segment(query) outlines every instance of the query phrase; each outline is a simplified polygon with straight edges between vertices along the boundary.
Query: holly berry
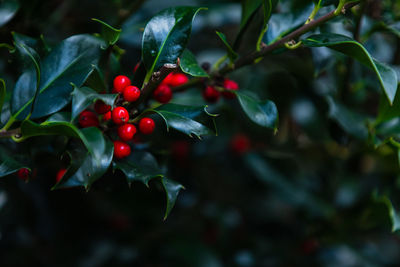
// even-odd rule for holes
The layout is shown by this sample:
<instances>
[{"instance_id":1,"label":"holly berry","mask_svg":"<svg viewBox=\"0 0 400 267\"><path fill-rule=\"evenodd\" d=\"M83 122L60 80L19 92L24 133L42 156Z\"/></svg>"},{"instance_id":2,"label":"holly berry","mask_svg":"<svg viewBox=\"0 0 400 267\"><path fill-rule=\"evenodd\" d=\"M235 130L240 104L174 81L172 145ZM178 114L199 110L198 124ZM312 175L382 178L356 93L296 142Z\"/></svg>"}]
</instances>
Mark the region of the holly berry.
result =
<instances>
[{"instance_id":1,"label":"holly berry","mask_svg":"<svg viewBox=\"0 0 400 267\"><path fill-rule=\"evenodd\" d=\"M224 82L223 87L228 90L235 91L239 89L239 85L234 81L233 80L225 79ZM235 98L236 95L234 93L227 91L223 91L222 94L224 97L230 99Z\"/></svg>"},{"instance_id":2,"label":"holly berry","mask_svg":"<svg viewBox=\"0 0 400 267\"><path fill-rule=\"evenodd\" d=\"M65 169L61 169L57 172L56 177L56 183L60 182L62 178L63 177L67 170Z\"/></svg>"},{"instance_id":3,"label":"holly berry","mask_svg":"<svg viewBox=\"0 0 400 267\"><path fill-rule=\"evenodd\" d=\"M128 123L120 126L119 126L118 130L118 134L122 141L128 141L132 139L136 132L136 127L133 125Z\"/></svg>"},{"instance_id":4,"label":"holly berry","mask_svg":"<svg viewBox=\"0 0 400 267\"><path fill-rule=\"evenodd\" d=\"M203 93L203 97L207 102L214 103L218 101L220 97L220 92L213 87L212 86L208 86L204 89Z\"/></svg>"},{"instance_id":5,"label":"holly berry","mask_svg":"<svg viewBox=\"0 0 400 267\"><path fill-rule=\"evenodd\" d=\"M140 92L141 93L139 88L135 86L127 86L123 91L123 96L124 100L128 101L129 102L133 102L137 100L140 96Z\"/></svg>"},{"instance_id":6,"label":"holly berry","mask_svg":"<svg viewBox=\"0 0 400 267\"><path fill-rule=\"evenodd\" d=\"M129 114L127 110L123 107L117 107L112 110L112 119L115 124L123 124L129 121Z\"/></svg>"},{"instance_id":7,"label":"holly berry","mask_svg":"<svg viewBox=\"0 0 400 267\"><path fill-rule=\"evenodd\" d=\"M170 72L172 73L170 73L166 76L162 82L162 84L171 85L172 80L174 75L174 73Z\"/></svg>"},{"instance_id":8,"label":"holly berry","mask_svg":"<svg viewBox=\"0 0 400 267\"><path fill-rule=\"evenodd\" d=\"M102 119L104 122L110 120L112 116L112 112L110 111L109 111L103 115Z\"/></svg>"},{"instance_id":9,"label":"holly berry","mask_svg":"<svg viewBox=\"0 0 400 267\"><path fill-rule=\"evenodd\" d=\"M31 171L29 169L25 168L22 168L18 170L17 174L18 178L20 178L22 180L27 181L29 179Z\"/></svg>"},{"instance_id":10,"label":"holly berry","mask_svg":"<svg viewBox=\"0 0 400 267\"><path fill-rule=\"evenodd\" d=\"M113 92L118 93L122 93L125 88L126 87L132 84L131 83L130 79L126 76L122 75L120 75L116 77L115 78L113 82Z\"/></svg>"},{"instance_id":11,"label":"holly berry","mask_svg":"<svg viewBox=\"0 0 400 267\"><path fill-rule=\"evenodd\" d=\"M232 151L239 155L243 154L249 151L250 149L250 142L249 138L245 135L241 134L237 134L239 135L234 136L230 144Z\"/></svg>"},{"instance_id":12,"label":"holly berry","mask_svg":"<svg viewBox=\"0 0 400 267\"><path fill-rule=\"evenodd\" d=\"M85 110L86 111L84 111L80 113L78 121L80 126L83 128L92 127L96 127L99 125L99 121L97 116L94 112Z\"/></svg>"},{"instance_id":13,"label":"holly berry","mask_svg":"<svg viewBox=\"0 0 400 267\"><path fill-rule=\"evenodd\" d=\"M127 143L120 141L114 141L114 156L117 158L123 158L129 156L131 152L131 148L130 147Z\"/></svg>"},{"instance_id":14,"label":"holly berry","mask_svg":"<svg viewBox=\"0 0 400 267\"><path fill-rule=\"evenodd\" d=\"M155 127L155 123L154 123L153 119L149 118L145 117L147 118L142 118L139 123L139 129L141 133L146 134L150 134L154 131Z\"/></svg>"},{"instance_id":15,"label":"holly berry","mask_svg":"<svg viewBox=\"0 0 400 267\"><path fill-rule=\"evenodd\" d=\"M168 85L164 84L160 84L155 91L154 90L153 96L157 101L164 104L169 102L172 98L172 91L170 87Z\"/></svg>"},{"instance_id":16,"label":"holly berry","mask_svg":"<svg viewBox=\"0 0 400 267\"><path fill-rule=\"evenodd\" d=\"M95 103L94 107L95 111L99 114L104 114L111 110L111 106L106 104L101 100L97 100Z\"/></svg>"},{"instance_id":17,"label":"holly berry","mask_svg":"<svg viewBox=\"0 0 400 267\"><path fill-rule=\"evenodd\" d=\"M188 78L185 74L181 73L175 73L172 77L171 82L170 80L170 84L173 88L174 87L180 86L188 82L189 79Z\"/></svg>"}]
</instances>

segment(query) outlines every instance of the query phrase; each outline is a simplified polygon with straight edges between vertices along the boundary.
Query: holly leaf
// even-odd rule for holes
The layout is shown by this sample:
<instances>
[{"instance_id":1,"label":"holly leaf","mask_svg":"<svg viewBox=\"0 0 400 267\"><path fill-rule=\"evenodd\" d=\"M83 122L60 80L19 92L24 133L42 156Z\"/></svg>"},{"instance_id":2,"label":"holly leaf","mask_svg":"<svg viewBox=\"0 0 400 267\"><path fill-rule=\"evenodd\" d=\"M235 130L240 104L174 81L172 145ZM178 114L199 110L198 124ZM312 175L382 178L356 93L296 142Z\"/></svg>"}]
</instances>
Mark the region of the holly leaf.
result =
<instances>
[{"instance_id":1,"label":"holly leaf","mask_svg":"<svg viewBox=\"0 0 400 267\"><path fill-rule=\"evenodd\" d=\"M197 77L209 77L208 73L204 71L204 69L200 66L199 66L197 61L194 55L187 49L185 49L182 54L180 58L180 67L183 72L192 76Z\"/></svg>"},{"instance_id":2,"label":"holly leaf","mask_svg":"<svg viewBox=\"0 0 400 267\"><path fill-rule=\"evenodd\" d=\"M120 160L114 161L113 165L114 169L118 169L122 171L125 175L129 184L136 181L142 182L144 184L148 187L148 184L151 179L158 178L162 178L163 174L158 166L157 162L153 155L147 152L138 151L138 152L133 153L129 156Z\"/></svg>"},{"instance_id":3,"label":"holly leaf","mask_svg":"<svg viewBox=\"0 0 400 267\"><path fill-rule=\"evenodd\" d=\"M102 93L107 92L107 87L104 81L104 78L102 73L96 65L92 65L92 69L89 73L85 82L84 85L93 89L99 93Z\"/></svg>"},{"instance_id":4,"label":"holly leaf","mask_svg":"<svg viewBox=\"0 0 400 267\"><path fill-rule=\"evenodd\" d=\"M101 37L110 45L114 45L119 39L121 33L121 29L117 29L102 21L98 19L94 18L91 19L101 24L102 28L101 29Z\"/></svg>"},{"instance_id":5,"label":"holly leaf","mask_svg":"<svg viewBox=\"0 0 400 267\"><path fill-rule=\"evenodd\" d=\"M162 177L162 184L166 194L166 203L167 201L166 207L166 211L164 216L164 220L166 220L168 216L175 204L178 195L181 189L184 189L183 185L182 185L175 181L164 177L163 179Z\"/></svg>"},{"instance_id":6,"label":"holly leaf","mask_svg":"<svg viewBox=\"0 0 400 267\"><path fill-rule=\"evenodd\" d=\"M96 100L102 100L105 104L113 106L114 103L117 96L117 94L100 94L88 87L78 87L74 86L74 90L72 93L72 114L71 121L72 121L84 110Z\"/></svg>"},{"instance_id":7,"label":"holly leaf","mask_svg":"<svg viewBox=\"0 0 400 267\"><path fill-rule=\"evenodd\" d=\"M154 112L161 116L165 122L167 127L167 131L172 128L185 134L191 137L196 136L199 138L204 135L216 135L215 122L214 120L217 115L211 114L206 110L206 106L204 107L199 107L187 106L175 104L167 104L158 107L154 109L149 110L146 112ZM214 130L211 129L205 125L205 124L211 120Z\"/></svg>"},{"instance_id":8,"label":"holly leaf","mask_svg":"<svg viewBox=\"0 0 400 267\"><path fill-rule=\"evenodd\" d=\"M175 63L177 59L181 54L187 45L191 31L193 19L198 12L205 8L189 7L173 7L161 11L148 22L143 33L142 48L142 59L146 67L147 71L145 82L149 80L153 72L158 70L162 66L167 63Z\"/></svg>"},{"instance_id":9,"label":"holly leaf","mask_svg":"<svg viewBox=\"0 0 400 267\"><path fill-rule=\"evenodd\" d=\"M93 149L93 154L80 147L75 148L69 152L72 163L66 174L53 188L53 189L69 187L83 186L87 190L89 190L90 186L98 179L103 176L108 169L112 161L114 148L112 142L107 138L105 138L101 131L96 128L93 127L82 129L81 133L87 141L88 140L90 145Z\"/></svg>"},{"instance_id":10,"label":"holly leaf","mask_svg":"<svg viewBox=\"0 0 400 267\"><path fill-rule=\"evenodd\" d=\"M274 102L267 100L261 101L255 98L250 96L243 91L241 92L233 92L235 93L240 104L243 110L250 120L259 125L263 127L271 128L276 129L278 122L278 111L276 106Z\"/></svg>"},{"instance_id":11,"label":"holly leaf","mask_svg":"<svg viewBox=\"0 0 400 267\"><path fill-rule=\"evenodd\" d=\"M228 42L225 35L221 32L216 31L216 33L219 37L223 43L226 49L228 57L232 63L234 61L238 58L238 55L233 49Z\"/></svg>"},{"instance_id":12,"label":"holly leaf","mask_svg":"<svg viewBox=\"0 0 400 267\"><path fill-rule=\"evenodd\" d=\"M0 146L0 177L3 177L16 172L17 171L21 168L26 168L30 169L27 166L16 160L12 157L9 154L4 148Z\"/></svg>"},{"instance_id":13,"label":"holly leaf","mask_svg":"<svg viewBox=\"0 0 400 267\"><path fill-rule=\"evenodd\" d=\"M6 94L6 88L5 81L2 79L0 79L0 115L1 115L4 102Z\"/></svg>"},{"instance_id":14,"label":"holly leaf","mask_svg":"<svg viewBox=\"0 0 400 267\"><path fill-rule=\"evenodd\" d=\"M368 137L368 130L366 126L366 122L368 118L364 115L348 109L347 107L335 101L331 98L328 98L329 110L329 117L338 122L341 127L348 133L357 138L361 140L366 140Z\"/></svg>"},{"instance_id":15,"label":"holly leaf","mask_svg":"<svg viewBox=\"0 0 400 267\"><path fill-rule=\"evenodd\" d=\"M375 201L383 204L387 207L388 211L388 215L389 215L392 226L392 232L396 232L396 231L400 230L400 215L395 209L391 201L386 195L380 196L377 195L377 193L374 193L373 198Z\"/></svg>"},{"instance_id":16,"label":"holly leaf","mask_svg":"<svg viewBox=\"0 0 400 267\"><path fill-rule=\"evenodd\" d=\"M0 27L4 25L8 22L14 17L18 10L20 6L18 1L16 0L4 0L0 2Z\"/></svg>"},{"instance_id":17,"label":"holly leaf","mask_svg":"<svg viewBox=\"0 0 400 267\"><path fill-rule=\"evenodd\" d=\"M374 71L390 104L393 103L397 90L398 82L396 72L390 67L372 58L368 51L363 46L363 45L352 39L346 36L329 33L324 33L310 36L302 41L303 44L308 47L327 47L350 56Z\"/></svg>"},{"instance_id":18,"label":"holly leaf","mask_svg":"<svg viewBox=\"0 0 400 267\"><path fill-rule=\"evenodd\" d=\"M24 118L28 115L34 101L35 105L31 118L39 118L54 113L58 111L68 104L71 99L72 88L71 83L81 86L84 82L92 69L92 64L96 65L100 56L100 48L104 43L101 39L88 35L76 35L68 38L63 41L48 54L41 62L41 76L40 83L36 100L35 101L36 84L37 80L31 70L23 73L17 82L13 92L14 95L12 103L12 120Z\"/></svg>"}]
</instances>

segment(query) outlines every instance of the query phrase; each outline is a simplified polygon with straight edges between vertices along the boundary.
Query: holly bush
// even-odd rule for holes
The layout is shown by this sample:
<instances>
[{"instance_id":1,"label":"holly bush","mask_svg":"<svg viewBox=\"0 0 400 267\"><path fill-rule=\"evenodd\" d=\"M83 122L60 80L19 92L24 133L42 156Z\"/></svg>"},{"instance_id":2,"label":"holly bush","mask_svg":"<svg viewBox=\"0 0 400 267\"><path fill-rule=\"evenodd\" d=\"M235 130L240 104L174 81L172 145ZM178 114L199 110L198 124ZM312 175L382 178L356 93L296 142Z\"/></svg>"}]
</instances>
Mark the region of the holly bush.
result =
<instances>
[{"instance_id":1,"label":"holly bush","mask_svg":"<svg viewBox=\"0 0 400 267\"><path fill-rule=\"evenodd\" d=\"M400 248L397 232L400 228L399 200L400 124L400 99L397 93L400 64L400 1L378 0L322 0L162 1L158 0L68 1L1 0L0 5L0 210L0 243L4 254L0 261L5 266L294 266L398 266L400 259L397 252Z\"/></svg>"}]
</instances>

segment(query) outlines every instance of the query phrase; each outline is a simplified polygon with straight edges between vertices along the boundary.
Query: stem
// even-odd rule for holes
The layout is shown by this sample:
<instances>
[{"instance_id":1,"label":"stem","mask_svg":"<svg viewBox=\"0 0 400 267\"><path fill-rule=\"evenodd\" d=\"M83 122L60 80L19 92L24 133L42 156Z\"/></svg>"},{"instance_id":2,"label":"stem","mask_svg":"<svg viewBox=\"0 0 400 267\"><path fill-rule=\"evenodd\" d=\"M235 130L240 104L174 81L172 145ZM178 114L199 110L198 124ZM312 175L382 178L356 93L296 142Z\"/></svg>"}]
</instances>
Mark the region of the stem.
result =
<instances>
[{"instance_id":1,"label":"stem","mask_svg":"<svg viewBox=\"0 0 400 267\"><path fill-rule=\"evenodd\" d=\"M320 8L320 7L322 0L319 0L318 4L316 4L312 12L308 18L305 24L309 24L312 20L313 21Z\"/></svg>"},{"instance_id":2,"label":"stem","mask_svg":"<svg viewBox=\"0 0 400 267\"><path fill-rule=\"evenodd\" d=\"M21 129L19 128L11 130L8 130L10 131L2 130L0 132L0 138L9 138L20 134L21 133Z\"/></svg>"},{"instance_id":3,"label":"stem","mask_svg":"<svg viewBox=\"0 0 400 267\"><path fill-rule=\"evenodd\" d=\"M248 55L238 59L232 66L228 66L220 70L219 74L223 75L233 71L234 70L253 63L256 58L262 57L276 49L284 46L284 44L292 40L296 39L302 35L308 32L318 26L340 15L335 13L335 10L315 20L314 20L307 24L305 24L296 30L287 35L273 43L264 47L264 48L259 51L254 52ZM360 2L354 2L343 6L344 10L350 8L358 4Z\"/></svg>"}]
</instances>

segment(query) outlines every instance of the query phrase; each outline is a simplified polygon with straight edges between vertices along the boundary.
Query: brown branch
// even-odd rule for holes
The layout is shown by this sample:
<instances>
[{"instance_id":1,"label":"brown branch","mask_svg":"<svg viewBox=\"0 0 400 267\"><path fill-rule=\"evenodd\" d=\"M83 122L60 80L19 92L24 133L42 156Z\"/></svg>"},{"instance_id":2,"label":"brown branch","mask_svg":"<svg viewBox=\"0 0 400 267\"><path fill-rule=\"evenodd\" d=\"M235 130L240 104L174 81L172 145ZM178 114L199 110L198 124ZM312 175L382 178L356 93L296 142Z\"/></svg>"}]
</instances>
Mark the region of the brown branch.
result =
<instances>
[{"instance_id":1,"label":"brown branch","mask_svg":"<svg viewBox=\"0 0 400 267\"><path fill-rule=\"evenodd\" d=\"M221 70L219 72L220 75L224 75L234 70L242 67L248 65L253 64L255 60L262 57L275 50L284 46L288 42L296 39L313 29L322 24L338 16L334 10L323 16L315 20L313 20L309 23L302 26L296 30L285 36L273 43L264 47L260 51L256 51L248 55L238 59L234 64L225 67ZM344 6L343 12L348 9L360 3L358 2L352 2L354 3L349 3Z\"/></svg>"},{"instance_id":2,"label":"brown branch","mask_svg":"<svg viewBox=\"0 0 400 267\"><path fill-rule=\"evenodd\" d=\"M142 86L141 94L139 98L136 102L132 103L132 107L136 107L140 105L142 103L149 98L154 91L165 78L172 72L177 70L178 69L178 65L177 64L173 64L167 63L169 64L164 64L159 71L153 73L148 83L144 84L143 88Z\"/></svg>"},{"instance_id":3,"label":"brown branch","mask_svg":"<svg viewBox=\"0 0 400 267\"><path fill-rule=\"evenodd\" d=\"M5 131L0 131L0 138L10 138L14 136L19 136L21 133L21 129L19 128L14 129Z\"/></svg>"}]
</instances>

